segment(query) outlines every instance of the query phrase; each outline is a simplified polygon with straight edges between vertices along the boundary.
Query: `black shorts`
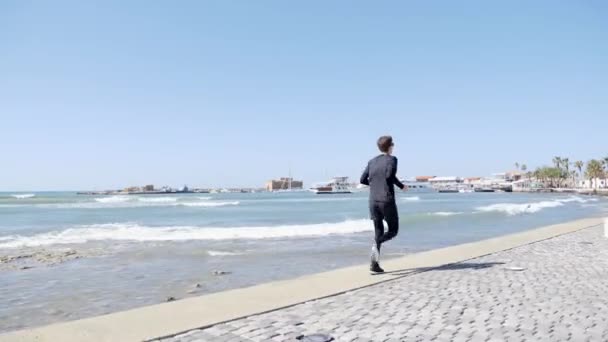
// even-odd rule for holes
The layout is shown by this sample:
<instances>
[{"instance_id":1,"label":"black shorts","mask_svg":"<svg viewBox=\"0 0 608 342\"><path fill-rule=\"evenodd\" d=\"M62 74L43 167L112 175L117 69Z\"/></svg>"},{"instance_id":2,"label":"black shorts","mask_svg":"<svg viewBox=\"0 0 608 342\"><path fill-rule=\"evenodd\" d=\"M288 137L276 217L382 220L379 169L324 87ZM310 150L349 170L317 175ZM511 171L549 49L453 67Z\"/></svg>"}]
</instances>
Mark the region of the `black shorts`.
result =
<instances>
[{"instance_id":1,"label":"black shorts","mask_svg":"<svg viewBox=\"0 0 608 342\"><path fill-rule=\"evenodd\" d=\"M395 201L387 202L380 202L372 201L369 206L370 208L370 215L372 220L384 220L388 223L398 222L399 220L397 207Z\"/></svg>"}]
</instances>

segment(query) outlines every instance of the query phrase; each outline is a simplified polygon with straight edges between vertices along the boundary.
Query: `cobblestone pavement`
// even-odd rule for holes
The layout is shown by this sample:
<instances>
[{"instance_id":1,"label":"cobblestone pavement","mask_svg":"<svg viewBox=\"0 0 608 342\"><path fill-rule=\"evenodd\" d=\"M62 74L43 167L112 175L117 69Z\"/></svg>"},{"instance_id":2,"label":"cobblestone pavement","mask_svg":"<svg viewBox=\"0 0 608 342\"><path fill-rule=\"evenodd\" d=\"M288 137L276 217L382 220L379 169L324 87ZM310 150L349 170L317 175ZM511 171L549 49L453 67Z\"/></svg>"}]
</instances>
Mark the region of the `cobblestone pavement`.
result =
<instances>
[{"instance_id":1,"label":"cobblestone pavement","mask_svg":"<svg viewBox=\"0 0 608 342\"><path fill-rule=\"evenodd\" d=\"M602 229L596 227L437 269L429 270L370 287L264 314L257 315L204 329L194 330L162 341L296 341L296 337L304 334L321 333L329 334L337 341L584 341L608 341L608 239L603 237ZM398 271L390 276L398 277Z\"/></svg>"}]
</instances>

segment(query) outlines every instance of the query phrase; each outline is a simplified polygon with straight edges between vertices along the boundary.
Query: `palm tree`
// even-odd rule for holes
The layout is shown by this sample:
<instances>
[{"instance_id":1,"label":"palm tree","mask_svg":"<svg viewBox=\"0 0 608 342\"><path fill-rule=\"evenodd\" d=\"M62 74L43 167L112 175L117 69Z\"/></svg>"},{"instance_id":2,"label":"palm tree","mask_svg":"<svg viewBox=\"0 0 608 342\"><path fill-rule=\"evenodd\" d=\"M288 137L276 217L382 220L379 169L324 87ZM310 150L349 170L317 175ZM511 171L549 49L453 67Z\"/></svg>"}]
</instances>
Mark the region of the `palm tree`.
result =
<instances>
[{"instance_id":1,"label":"palm tree","mask_svg":"<svg viewBox=\"0 0 608 342\"><path fill-rule=\"evenodd\" d=\"M553 163L554 163L556 169L561 170L562 162L562 158L557 156L556 155L553 159ZM557 183L557 187L561 187L559 185L560 180L558 178ZM553 181L550 182L553 183Z\"/></svg>"},{"instance_id":2,"label":"palm tree","mask_svg":"<svg viewBox=\"0 0 608 342\"><path fill-rule=\"evenodd\" d=\"M569 170L570 164L569 162L569 158L561 158L561 164L566 171L568 172Z\"/></svg>"},{"instance_id":3,"label":"palm tree","mask_svg":"<svg viewBox=\"0 0 608 342\"><path fill-rule=\"evenodd\" d=\"M576 188L576 180L577 172L575 170L571 170L569 175L572 179L572 188Z\"/></svg>"},{"instance_id":4,"label":"palm tree","mask_svg":"<svg viewBox=\"0 0 608 342\"><path fill-rule=\"evenodd\" d=\"M608 178L608 157L604 157L602 160L602 161L605 171L604 175L605 181L604 183L605 185L606 186L608 182L607 182L606 178Z\"/></svg>"},{"instance_id":5,"label":"palm tree","mask_svg":"<svg viewBox=\"0 0 608 342\"><path fill-rule=\"evenodd\" d=\"M582 175L582 169L584 165L584 162L582 161L577 161L574 163L575 167L579 170L579 175Z\"/></svg>"},{"instance_id":6,"label":"palm tree","mask_svg":"<svg viewBox=\"0 0 608 342\"><path fill-rule=\"evenodd\" d=\"M597 160L593 159L588 162L587 163L586 175L589 180L590 180L590 185L595 179L595 189L599 188L598 187L598 184L597 179L598 179L603 176L604 172L602 162L601 162Z\"/></svg>"},{"instance_id":7,"label":"palm tree","mask_svg":"<svg viewBox=\"0 0 608 342\"><path fill-rule=\"evenodd\" d=\"M516 161L514 165L517 171L518 169L519 171L520 166L521 165L517 162Z\"/></svg>"},{"instance_id":8,"label":"palm tree","mask_svg":"<svg viewBox=\"0 0 608 342\"><path fill-rule=\"evenodd\" d=\"M582 161L577 161L573 163L576 169L578 169L578 176L579 178L582 177L582 171L584 164L584 162Z\"/></svg>"},{"instance_id":9,"label":"palm tree","mask_svg":"<svg viewBox=\"0 0 608 342\"><path fill-rule=\"evenodd\" d=\"M553 158L553 162L556 168L560 168L561 167L561 163L562 163L561 157L556 156Z\"/></svg>"},{"instance_id":10,"label":"palm tree","mask_svg":"<svg viewBox=\"0 0 608 342\"><path fill-rule=\"evenodd\" d=\"M520 169L522 173L520 175L520 179L524 179L527 175L526 170L527 172L527 166L526 164L522 164L520 167Z\"/></svg>"},{"instance_id":11,"label":"palm tree","mask_svg":"<svg viewBox=\"0 0 608 342\"><path fill-rule=\"evenodd\" d=\"M541 172L540 168L537 168L533 173L533 175L537 182L542 182L541 176Z\"/></svg>"},{"instance_id":12,"label":"palm tree","mask_svg":"<svg viewBox=\"0 0 608 342\"><path fill-rule=\"evenodd\" d=\"M563 177L567 179L570 175L570 165L569 158L562 158L561 161L562 161L563 171Z\"/></svg>"}]
</instances>

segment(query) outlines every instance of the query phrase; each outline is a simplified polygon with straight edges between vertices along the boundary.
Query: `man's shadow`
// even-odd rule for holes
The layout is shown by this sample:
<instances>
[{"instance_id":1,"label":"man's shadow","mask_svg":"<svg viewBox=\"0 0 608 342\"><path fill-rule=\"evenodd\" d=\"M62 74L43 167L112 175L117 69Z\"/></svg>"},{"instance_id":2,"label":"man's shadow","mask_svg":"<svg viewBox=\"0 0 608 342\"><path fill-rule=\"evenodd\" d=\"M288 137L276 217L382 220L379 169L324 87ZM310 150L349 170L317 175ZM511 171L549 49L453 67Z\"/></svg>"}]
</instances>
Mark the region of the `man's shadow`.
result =
<instances>
[{"instance_id":1,"label":"man's shadow","mask_svg":"<svg viewBox=\"0 0 608 342\"><path fill-rule=\"evenodd\" d=\"M490 268L499 265L506 264L503 262L487 262L481 263L462 262L458 263L455 263L443 265L435 267L426 267L403 269L391 271L387 271L378 275L386 274L384 275L402 276L409 275L416 273L431 271L441 271L460 270L469 269L476 270Z\"/></svg>"}]
</instances>

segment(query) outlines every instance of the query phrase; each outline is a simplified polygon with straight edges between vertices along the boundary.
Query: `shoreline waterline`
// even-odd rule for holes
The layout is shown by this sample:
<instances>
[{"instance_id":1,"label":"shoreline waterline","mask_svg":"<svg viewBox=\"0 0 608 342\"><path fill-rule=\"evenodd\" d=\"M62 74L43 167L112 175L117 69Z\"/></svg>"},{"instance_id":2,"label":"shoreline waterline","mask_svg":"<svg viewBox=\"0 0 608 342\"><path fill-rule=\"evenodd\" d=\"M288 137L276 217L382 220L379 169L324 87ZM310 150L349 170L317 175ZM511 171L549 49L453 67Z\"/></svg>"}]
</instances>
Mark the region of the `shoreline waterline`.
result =
<instances>
[{"instance_id":1,"label":"shoreline waterline","mask_svg":"<svg viewBox=\"0 0 608 342\"><path fill-rule=\"evenodd\" d=\"M270 311L323 297L329 296L395 279L396 275L369 276L366 264L311 275L195 297L164 304L160 304L69 322L61 323L9 333L0 336L3 341L80 341L84 340L99 341L122 341L145 340L175 334L188 330L207 326L258 313ZM603 224L602 218L589 218L549 226L475 242L437 249L403 257L387 260L384 267L388 270L401 270L399 277L407 276L417 271L463 261L528 244Z\"/></svg>"}]
</instances>

